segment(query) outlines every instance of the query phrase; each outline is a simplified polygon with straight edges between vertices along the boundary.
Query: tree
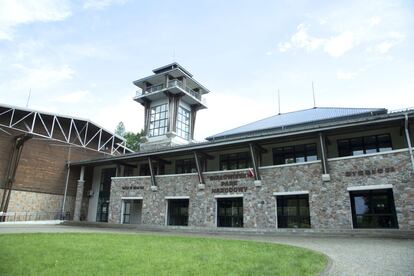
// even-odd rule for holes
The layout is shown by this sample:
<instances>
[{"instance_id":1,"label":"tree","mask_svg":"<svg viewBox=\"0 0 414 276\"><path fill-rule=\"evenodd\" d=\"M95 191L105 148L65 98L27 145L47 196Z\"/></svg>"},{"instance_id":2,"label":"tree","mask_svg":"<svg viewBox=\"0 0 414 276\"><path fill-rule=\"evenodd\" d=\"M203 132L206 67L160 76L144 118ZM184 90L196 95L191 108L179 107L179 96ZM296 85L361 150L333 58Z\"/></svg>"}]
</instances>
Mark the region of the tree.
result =
<instances>
[{"instance_id":1,"label":"tree","mask_svg":"<svg viewBox=\"0 0 414 276\"><path fill-rule=\"evenodd\" d=\"M123 122L121 122L123 121L119 122L115 129L115 134L119 136L124 137L126 132L125 126Z\"/></svg>"},{"instance_id":2,"label":"tree","mask_svg":"<svg viewBox=\"0 0 414 276\"><path fill-rule=\"evenodd\" d=\"M121 120L117 126L114 133L122 137L126 140L126 146L130 149L135 151L139 151L139 146L141 142L141 139L145 136L144 131L145 130L141 130L141 131L136 133L132 132L126 130L124 123Z\"/></svg>"},{"instance_id":3,"label":"tree","mask_svg":"<svg viewBox=\"0 0 414 276\"><path fill-rule=\"evenodd\" d=\"M136 133L132 132L126 132L124 137L126 140L126 146L131 149L135 151L137 151L139 150L139 146L141 142L142 137L144 137L144 130L140 130L142 131Z\"/></svg>"}]
</instances>

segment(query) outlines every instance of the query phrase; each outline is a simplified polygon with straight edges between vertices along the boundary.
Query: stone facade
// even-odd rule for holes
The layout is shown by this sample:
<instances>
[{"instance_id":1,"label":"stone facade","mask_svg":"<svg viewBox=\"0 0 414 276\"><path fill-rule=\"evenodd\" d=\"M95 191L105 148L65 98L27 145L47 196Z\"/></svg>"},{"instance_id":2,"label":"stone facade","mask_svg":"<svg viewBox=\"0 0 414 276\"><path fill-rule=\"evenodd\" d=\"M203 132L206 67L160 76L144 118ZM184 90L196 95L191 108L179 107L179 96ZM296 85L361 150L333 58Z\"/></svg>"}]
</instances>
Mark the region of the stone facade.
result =
<instances>
[{"instance_id":1,"label":"stone facade","mask_svg":"<svg viewBox=\"0 0 414 276\"><path fill-rule=\"evenodd\" d=\"M216 196L231 195L243 195L243 222L245 228L268 229L277 228L276 203L275 193L305 191L309 193L311 228L318 229L352 229L352 221L350 201L348 187L392 184L399 228L414 230L414 177L411 171L409 155L407 151L396 151L390 153L331 159L328 164L331 181L322 182L322 166L320 161L298 164L265 167L259 168L262 180L260 186L256 186L253 178L247 176L247 170L239 170L204 173L205 183L205 189L198 189L198 174L172 175L156 176L157 191L151 190L151 177L120 177L112 179L109 218L109 223L121 223L122 205L122 197L142 197L143 201L142 210L142 223L149 225L166 225L166 197L176 197L185 196L189 197L189 226L202 227L216 227Z\"/></svg>"},{"instance_id":2,"label":"stone facade","mask_svg":"<svg viewBox=\"0 0 414 276\"><path fill-rule=\"evenodd\" d=\"M52 194L31 192L23 191L13 190L11 194L10 199L8 210L9 213L20 212L45 213L57 213L61 211L63 200L63 195L56 195ZM65 205L65 211L70 213L72 217L74 210L74 205L75 197L71 196L67 196ZM3 190L0 188L0 195L3 195Z\"/></svg>"}]
</instances>

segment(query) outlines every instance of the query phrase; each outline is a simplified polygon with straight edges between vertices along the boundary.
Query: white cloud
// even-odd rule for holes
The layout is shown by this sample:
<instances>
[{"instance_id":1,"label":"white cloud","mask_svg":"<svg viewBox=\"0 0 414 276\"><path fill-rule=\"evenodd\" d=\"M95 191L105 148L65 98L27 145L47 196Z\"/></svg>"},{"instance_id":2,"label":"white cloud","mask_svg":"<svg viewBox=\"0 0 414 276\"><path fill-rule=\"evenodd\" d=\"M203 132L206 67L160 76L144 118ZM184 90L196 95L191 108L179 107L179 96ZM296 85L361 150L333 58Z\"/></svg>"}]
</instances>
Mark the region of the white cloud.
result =
<instances>
[{"instance_id":1,"label":"white cloud","mask_svg":"<svg viewBox=\"0 0 414 276\"><path fill-rule=\"evenodd\" d=\"M337 73L337 79L342 80L350 80L354 79L357 75L357 72L344 72L340 70Z\"/></svg>"},{"instance_id":2,"label":"white cloud","mask_svg":"<svg viewBox=\"0 0 414 276\"><path fill-rule=\"evenodd\" d=\"M308 52L317 51L315 50L321 49L328 54L333 57L339 57L352 49L355 45L354 39L354 35L351 31L346 31L339 34L328 38L320 38L310 35L308 32L310 26L303 23L298 25L297 32L293 34L288 42L279 43L279 51L284 52L294 48L304 49Z\"/></svg>"},{"instance_id":3,"label":"white cloud","mask_svg":"<svg viewBox=\"0 0 414 276\"><path fill-rule=\"evenodd\" d=\"M15 27L21 24L36 22L61 21L65 19L71 15L71 12L69 2L64 0L2 0L0 3L0 40L13 40L13 31Z\"/></svg>"},{"instance_id":4,"label":"white cloud","mask_svg":"<svg viewBox=\"0 0 414 276\"><path fill-rule=\"evenodd\" d=\"M297 28L297 32L291 36L290 44L297 48L303 48L308 51L313 51L319 48L324 44L324 41L325 40L310 36L308 33L309 26L306 25L302 23Z\"/></svg>"},{"instance_id":5,"label":"white cloud","mask_svg":"<svg viewBox=\"0 0 414 276\"><path fill-rule=\"evenodd\" d=\"M86 0L83 6L85 10L86 9L103 9L111 5L116 4L123 4L127 1L125 0Z\"/></svg>"},{"instance_id":6,"label":"white cloud","mask_svg":"<svg viewBox=\"0 0 414 276\"><path fill-rule=\"evenodd\" d=\"M91 94L90 91L86 90L80 90L78 91L73 92L66 94L65 94L54 99L54 101L61 103L68 103L72 104L77 103L88 103L92 102Z\"/></svg>"},{"instance_id":7,"label":"white cloud","mask_svg":"<svg viewBox=\"0 0 414 276\"><path fill-rule=\"evenodd\" d=\"M338 58L352 51L357 53L366 54L363 50L366 49L372 55L383 55L389 53L391 49L404 41L404 33L409 32L408 15L402 6L397 2L376 0L374 1L350 1L342 5L328 5L320 11L315 12L315 15L308 15L305 21L299 24L295 32L291 34L289 39L278 43L278 48L280 52L285 52L299 50L303 50L307 52L322 51L333 57Z\"/></svg>"},{"instance_id":8,"label":"white cloud","mask_svg":"<svg viewBox=\"0 0 414 276\"><path fill-rule=\"evenodd\" d=\"M336 36L332 37L327 40L324 41L324 51L333 57L339 57L343 55L347 52L354 48L356 44L354 39L354 35L351 31L346 31Z\"/></svg>"},{"instance_id":9,"label":"white cloud","mask_svg":"<svg viewBox=\"0 0 414 276\"><path fill-rule=\"evenodd\" d=\"M65 65L59 68L46 67L34 68L28 68L19 64L13 66L20 71L23 76L17 79L11 80L11 87L18 90L21 89L31 89L39 88L41 89L54 86L60 82L72 79L75 72L69 66Z\"/></svg>"}]
</instances>

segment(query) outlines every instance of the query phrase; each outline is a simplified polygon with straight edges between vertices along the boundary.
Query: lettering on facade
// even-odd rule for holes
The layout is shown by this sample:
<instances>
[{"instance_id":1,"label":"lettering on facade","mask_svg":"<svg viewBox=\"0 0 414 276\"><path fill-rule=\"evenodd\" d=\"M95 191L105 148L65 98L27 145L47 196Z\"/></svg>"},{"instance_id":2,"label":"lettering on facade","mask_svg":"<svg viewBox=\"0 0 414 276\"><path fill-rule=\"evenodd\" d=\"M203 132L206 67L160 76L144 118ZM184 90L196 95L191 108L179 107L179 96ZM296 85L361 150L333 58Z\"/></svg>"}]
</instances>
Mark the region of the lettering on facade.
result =
<instances>
[{"instance_id":1,"label":"lettering on facade","mask_svg":"<svg viewBox=\"0 0 414 276\"><path fill-rule=\"evenodd\" d=\"M247 191L247 187L221 187L219 188L212 188L211 192L214 193L222 193L241 192L245 192Z\"/></svg>"},{"instance_id":2,"label":"lettering on facade","mask_svg":"<svg viewBox=\"0 0 414 276\"><path fill-rule=\"evenodd\" d=\"M247 178L247 174L245 173L233 173L235 174L218 175L213 176L209 176L209 180L212 181L230 180L239 179L243 179Z\"/></svg>"},{"instance_id":3,"label":"lettering on facade","mask_svg":"<svg viewBox=\"0 0 414 276\"><path fill-rule=\"evenodd\" d=\"M144 186L122 186L122 190L143 190L144 188Z\"/></svg>"},{"instance_id":4,"label":"lettering on facade","mask_svg":"<svg viewBox=\"0 0 414 276\"><path fill-rule=\"evenodd\" d=\"M214 193L224 193L241 192L245 192L247 191L247 186L237 187L238 183L239 185L239 180L248 178L248 175L244 173L234 173L232 174L220 175L210 176L209 179L211 181L220 181L220 183L221 187L217 188L212 188L211 192Z\"/></svg>"},{"instance_id":5,"label":"lettering on facade","mask_svg":"<svg viewBox=\"0 0 414 276\"><path fill-rule=\"evenodd\" d=\"M345 176L348 177L362 176L381 175L387 173L396 172L395 167L387 167L383 168L377 168L365 170L349 171L345 172Z\"/></svg>"}]
</instances>

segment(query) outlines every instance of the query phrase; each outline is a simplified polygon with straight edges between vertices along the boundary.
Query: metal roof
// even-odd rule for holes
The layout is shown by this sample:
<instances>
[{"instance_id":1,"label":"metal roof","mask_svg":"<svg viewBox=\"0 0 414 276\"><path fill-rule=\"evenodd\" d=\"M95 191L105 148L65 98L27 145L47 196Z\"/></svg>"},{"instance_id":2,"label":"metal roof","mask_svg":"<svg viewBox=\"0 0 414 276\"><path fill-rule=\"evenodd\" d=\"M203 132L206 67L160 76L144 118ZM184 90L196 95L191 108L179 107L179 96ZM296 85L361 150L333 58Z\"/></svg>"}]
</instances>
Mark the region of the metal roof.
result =
<instances>
[{"instance_id":1,"label":"metal roof","mask_svg":"<svg viewBox=\"0 0 414 276\"><path fill-rule=\"evenodd\" d=\"M93 159L73 162L69 162L70 166L109 164L116 162L126 162L135 160L139 158L144 158L149 156L171 154L180 154L191 153L194 151L201 151L215 149L232 145L241 145L247 143L261 141L265 139L276 139L291 136L313 133L317 131L329 131L352 126L361 126L383 122L389 122L403 119L406 113L410 118L414 117L414 109L405 109L400 111L387 113L377 112L379 113L373 112L373 116L355 116L338 120L327 120L312 124L298 125L293 125L292 127L283 129L279 128L270 132L259 132L259 134L255 136L251 135L251 136L244 135L239 137L235 136L228 139L220 139L178 146L169 147L156 150L145 151L141 151L133 153L129 153L121 156ZM382 109L377 109L381 111Z\"/></svg>"},{"instance_id":2,"label":"metal roof","mask_svg":"<svg viewBox=\"0 0 414 276\"><path fill-rule=\"evenodd\" d=\"M326 107L317 107L309 109L280 114L241 126L206 138L208 140L214 140L247 135L250 133L260 134L261 132L266 131L293 126L311 124L318 122L342 119L347 119L351 117L376 115L379 114L386 114L387 110L384 108L348 108Z\"/></svg>"}]
</instances>

